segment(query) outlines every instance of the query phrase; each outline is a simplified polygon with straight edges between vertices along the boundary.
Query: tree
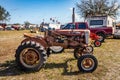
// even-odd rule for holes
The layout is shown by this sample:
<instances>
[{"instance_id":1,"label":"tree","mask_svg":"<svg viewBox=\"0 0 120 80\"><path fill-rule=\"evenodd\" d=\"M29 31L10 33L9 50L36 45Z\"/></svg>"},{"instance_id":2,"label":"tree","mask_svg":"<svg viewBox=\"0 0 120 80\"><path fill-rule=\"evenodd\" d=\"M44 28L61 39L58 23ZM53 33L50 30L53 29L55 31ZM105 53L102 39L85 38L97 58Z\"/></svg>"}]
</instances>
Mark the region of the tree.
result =
<instances>
[{"instance_id":1,"label":"tree","mask_svg":"<svg viewBox=\"0 0 120 80\"><path fill-rule=\"evenodd\" d=\"M4 9L1 5L0 7L0 21L6 21L10 20L10 15L8 11L5 10L7 9Z\"/></svg>"},{"instance_id":2,"label":"tree","mask_svg":"<svg viewBox=\"0 0 120 80\"><path fill-rule=\"evenodd\" d=\"M25 24L25 28L29 28L30 23L31 24L29 21L25 21L24 24Z\"/></svg>"},{"instance_id":3,"label":"tree","mask_svg":"<svg viewBox=\"0 0 120 80\"><path fill-rule=\"evenodd\" d=\"M89 16L99 16L97 15L106 16L112 16L116 17L118 15L118 11L120 7L120 6L117 2L117 0L112 0L114 1L108 0L80 0L80 2L77 2L76 6L79 14L83 17L85 18Z\"/></svg>"},{"instance_id":4,"label":"tree","mask_svg":"<svg viewBox=\"0 0 120 80\"><path fill-rule=\"evenodd\" d=\"M20 25L20 23L15 23L12 25Z\"/></svg>"}]
</instances>

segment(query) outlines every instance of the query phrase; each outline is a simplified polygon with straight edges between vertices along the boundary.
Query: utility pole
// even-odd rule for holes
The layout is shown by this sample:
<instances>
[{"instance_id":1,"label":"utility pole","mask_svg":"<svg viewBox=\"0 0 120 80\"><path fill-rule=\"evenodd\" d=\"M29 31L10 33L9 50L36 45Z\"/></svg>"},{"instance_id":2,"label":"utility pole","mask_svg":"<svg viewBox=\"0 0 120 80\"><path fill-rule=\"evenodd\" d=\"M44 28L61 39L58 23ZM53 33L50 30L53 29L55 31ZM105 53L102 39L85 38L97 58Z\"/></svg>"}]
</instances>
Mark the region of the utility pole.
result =
<instances>
[{"instance_id":1,"label":"utility pole","mask_svg":"<svg viewBox=\"0 0 120 80\"><path fill-rule=\"evenodd\" d=\"M72 23L75 23L75 8L73 6L72 15Z\"/></svg>"}]
</instances>

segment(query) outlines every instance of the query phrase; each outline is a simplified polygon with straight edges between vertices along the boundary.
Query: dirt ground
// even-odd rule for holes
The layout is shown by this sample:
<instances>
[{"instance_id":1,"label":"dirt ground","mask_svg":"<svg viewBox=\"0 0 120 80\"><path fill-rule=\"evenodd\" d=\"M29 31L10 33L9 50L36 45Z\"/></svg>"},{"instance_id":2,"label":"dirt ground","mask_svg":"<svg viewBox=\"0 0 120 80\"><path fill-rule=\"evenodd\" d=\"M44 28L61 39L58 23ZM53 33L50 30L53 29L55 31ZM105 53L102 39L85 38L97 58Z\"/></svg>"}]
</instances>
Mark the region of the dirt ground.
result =
<instances>
[{"instance_id":1,"label":"dirt ground","mask_svg":"<svg viewBox=\"0 0 120 80\"><path fill-rule=\"evenodd\" d=\"M120 39L106 39L104 43L103 43L101 47L95 47L94 50L94 54L95 56L98 60L98 66L96 70L94 72L90 73L83 73L78 71L77 65L77 61L74 57L73 54L73 50L67 49L69 50L65 50L63 53L57 54L53 54L49 57L45 66L38 72L27 73L23 71L19 70L19 69L15 62L15 56L14 58L15 52L16 50L21 41L25 38L23 38L23 33L27 33L30 31L0 31L0 80L120 80Z\"/></svg>"}]
</instances>

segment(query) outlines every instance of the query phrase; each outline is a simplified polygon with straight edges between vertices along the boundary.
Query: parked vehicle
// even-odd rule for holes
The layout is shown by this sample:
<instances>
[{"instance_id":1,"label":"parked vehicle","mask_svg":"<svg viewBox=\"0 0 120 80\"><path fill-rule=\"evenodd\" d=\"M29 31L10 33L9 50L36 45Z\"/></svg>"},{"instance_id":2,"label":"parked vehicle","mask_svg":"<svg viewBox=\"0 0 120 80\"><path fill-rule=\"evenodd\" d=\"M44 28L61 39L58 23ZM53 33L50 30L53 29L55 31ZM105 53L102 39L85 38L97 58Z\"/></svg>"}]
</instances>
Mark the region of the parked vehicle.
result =
<instances>
[{"instance_id":1,"label":"parked vehicle","mask_svg":"<svg viewBox=\"0 0 120 80\"><path fill-rule=\"evenodd\" d=\"M19 30L20 28L20 26L12 25L11 27L15 29L13 30Z\"/></svg>"},{"instance_id":2,"label":"parked vehicle","mask_svg":"<svg viewBox=\"0 0 120 80\"><path fill-rule=\"evenodd\" d=\"M92 38L92 45L93 43L95 47L100 47L102 44L99 40L101 37L96 34L91 32L90 35L91 40Z\"/></svg>"},{"instance_id":3,"label":"parked vehicle","mask_svg":"<svg viewBox=\"0 0 120 80\"><path fill-rule=\"evenodd\" d=\"M39 29L38 27L31 27L30 32L33 33L38 33Z\"/></svg>"},{"instance_id":4,"label":"parked vehicle","mask_svg":"<svg viewBox=\"0 0 120 80\"><path fill-rule=\"evenodd\" d=\"M25 38L26 37L21 43L19 47L17 48L15 56L16 58L16 62L21 69L28 71L39 71L46 62L47 58L51 53L51 47L54 46L60 46L65 49L74 49L75 54L74 54L75 56L79 55L77 61L77 65L80 71L85 72L94 72L92 71L96 70L98 64L97 60L89 50L88 48L89 44L90 31L88 30L56 30L49 30L51 31L46 31L44 37L37 36L33 36L28 34L24 34Z\"/></svg>"},{"instance_id":5,"label":"parked vehicle","mask_svg":"<svg viewBox=\"0 0 120 80\"><path fill-rule=\"evenodd\" d=\"M16 30L14 28L10 27L6 27L5 30Z\"/></svg>"},{"instance_id":6,"label":"parked vehicle","mask_svg":"<svg viewBox=\"0 0 120 80\"><path fill-rule=\"evenodd\" d=\"M1 28L2 26L1 30L3 28L4 31L7 25L6 23L0 23Z\"/></svg>"},{"instance_id":7,"label":"parked vehicle","mask_svg":"<svg viewBox=\"0 0 120 80\"><path fill-rule=\"evenodd\" d=\"M1 25L0 27L0 31L3 31L4 29Z\"/></svg>"},{"instance_id":8,"label":"parked vehicle","mask_svg":"<svg viewBox=\"0 0 120 80\"><path fill-rule=\"evenodd\" d=\"M43 27L39 29L41 30L39 31L44 32L48 30L54 30L54 28L52 28L48 26L49 27Z\"/></svg>"},{"instance_id":9,"label":"parked vehicle","mask_svg":"<svg viewBox=\"0 0 120 80\"><path fill-rule=\"evenodd\" d=\"M118 39L116 38L120 38L120 28L119 26L116 30L116 31L113 36L113 38Z\"/></svg>"},{"instance_id":10,"label":"parked vehicle","mask_svg":"<svg viewBox=\"0 0 120 80\"><path fill-rule=\"evenodd\" d=\"M108 16L90 16L92 17L87 17L86 20L87 24L88 22L88 27L90 31L99 35L100 37L101 35L101 41L103 42L105 38L112 35L113 36L116 30L116 21L114 17Z\"/></svg>"},{"instance_id":11,"label":"parked vehicle","mask_svg":"<svg viewBox=\"0 0 120 80\"><path fill-rule=\"evenodd\" d=\"M93 27L95 28L88 26L88 23L86 22L76 22L74 23L70 23L66 24L63 28L62 26L62 29L67 30L71 29L78 30L80 29L85 30L87 29L91 31L90 32L97 34L99 37L100 35L99 41L103 42L107 36L112 35L114 30L113 29L112 27L108 27L104 26L100 27Z\"/></svg>"}]
</instances>

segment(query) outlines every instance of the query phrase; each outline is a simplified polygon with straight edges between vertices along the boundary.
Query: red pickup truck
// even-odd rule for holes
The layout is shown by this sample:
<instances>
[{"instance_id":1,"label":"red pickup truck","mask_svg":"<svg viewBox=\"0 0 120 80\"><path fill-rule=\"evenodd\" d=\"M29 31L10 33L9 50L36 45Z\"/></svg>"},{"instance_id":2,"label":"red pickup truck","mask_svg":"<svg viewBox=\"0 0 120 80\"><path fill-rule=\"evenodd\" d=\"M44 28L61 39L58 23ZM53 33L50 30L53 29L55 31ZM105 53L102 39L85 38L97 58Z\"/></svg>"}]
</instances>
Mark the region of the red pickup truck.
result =
<instances>
[{"instance_id":1,"label":"red pickup truck","mask_svg":"<svg viewBox=\"0 0 120 80\"><path fill-rule=\"evenodd\" d=\"M112 35L114 30L113 29L112 27L103 26L101 27L93 27L95 28L88 26L88 23L86 22L76 22L74 23L69 23L61 27L61 29L86 29L90 30L90 32L94 33L100 36L101 36L100 41L103 42L107 36Z\"/></svg>"}]
</instances>

